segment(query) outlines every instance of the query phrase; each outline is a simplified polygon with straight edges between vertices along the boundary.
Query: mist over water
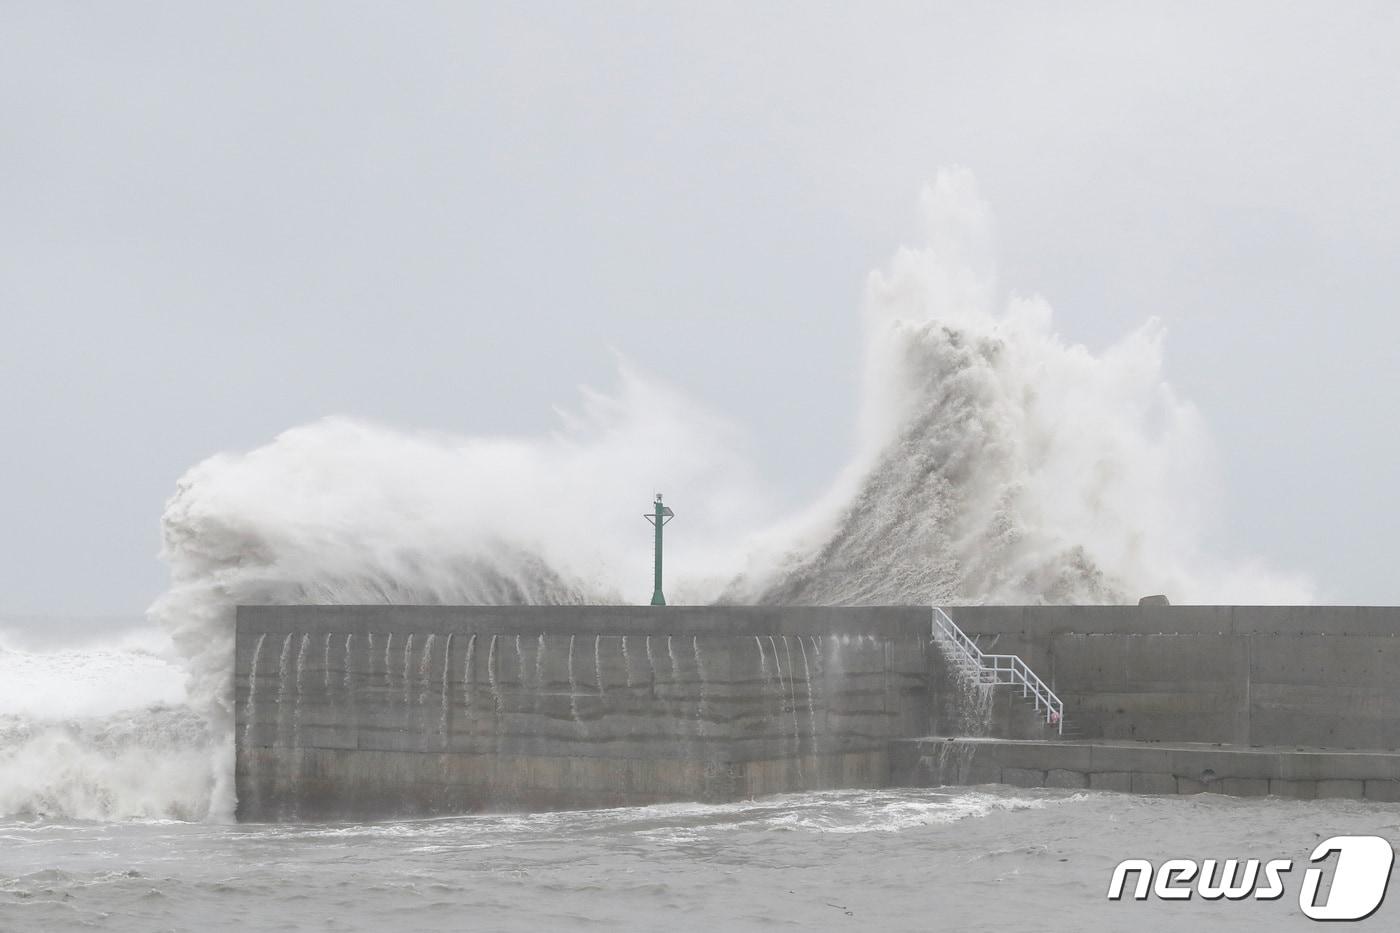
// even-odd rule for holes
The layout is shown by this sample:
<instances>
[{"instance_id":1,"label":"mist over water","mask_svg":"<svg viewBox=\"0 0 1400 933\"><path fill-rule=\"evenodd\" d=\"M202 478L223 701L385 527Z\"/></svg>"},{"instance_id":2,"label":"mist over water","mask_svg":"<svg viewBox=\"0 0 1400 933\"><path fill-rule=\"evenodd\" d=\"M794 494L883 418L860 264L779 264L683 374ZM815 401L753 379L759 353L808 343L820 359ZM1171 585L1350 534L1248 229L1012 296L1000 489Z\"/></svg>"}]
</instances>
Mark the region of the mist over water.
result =
<instances>
[{"instance_id":1,"label":"mist over water","mask_svg":"<svg viewBox=\"0 0 1400 933\"><path fill-rule=\"evenodd\" d=\"M182 476L161 520L171 587L149 610L188 673L187 695L139 698L117 709L0 709L8 741L0 741L0 812L103 819L156 815L227 820L233 813L232 661L235 605L283 603L558 604L646 602L651 555L637 529L650 492L665 491L685 521L668 543L668 596L673 603L734 602L853 604L956 602L1120 602L1163 591L1179 602L1308 602L1307 583L1201 551L1213 504L1209 443L1197 412L1172 392L1163 375L1163 329L1153 321L1097 354L1060 338L1044 299L1004 293L995 276L992 218L968 172L943 171L921 197L922 237L872 274L866 288L861 413L851 461L821 498L795 515L772 515L740 429L623 361L613 393L587 391L550 437L485 438L405 431L338 416L290 429L256 450L212 456ZM165 774L165 808L136 791L144 772ZM145 664L133 655L122 661L138 679Z\"/></svg>"}]
</instances>

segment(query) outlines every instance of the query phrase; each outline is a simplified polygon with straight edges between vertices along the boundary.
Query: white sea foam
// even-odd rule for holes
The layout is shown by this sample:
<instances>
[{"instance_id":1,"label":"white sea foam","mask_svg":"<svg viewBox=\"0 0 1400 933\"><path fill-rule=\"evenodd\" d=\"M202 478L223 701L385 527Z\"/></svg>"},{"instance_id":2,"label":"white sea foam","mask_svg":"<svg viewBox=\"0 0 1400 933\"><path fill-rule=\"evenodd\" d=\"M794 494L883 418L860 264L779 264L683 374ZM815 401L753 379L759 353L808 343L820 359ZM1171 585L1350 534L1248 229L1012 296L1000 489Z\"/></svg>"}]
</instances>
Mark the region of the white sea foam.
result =
<instances>
[{"instance_id":1,"label":"white sea foam","mask_svg":"<svg viewBox=\"0 0 1400 933\"><path fill-rule=\"evenodd\" d=\"M153 818L200 819L207 815L210 801L208 766L211 747L207 721L186 706L130 710L106 715L62 720L0 715L0 814L92 820Z\"/></svg>"},{"instance_id":2,"label":"white sea foam","mask_svg":"<svg viewBox=\"0 0 1400 933\"><path fill-rule=\"evenodd\" d=\"M0 814L87 819L168 818L197 819L208 812L210 737L206 720L184 704L186 672L162 631L138 627L96 639L41 648L12 637L0 637Z\"/></svg>"}]
</instances>

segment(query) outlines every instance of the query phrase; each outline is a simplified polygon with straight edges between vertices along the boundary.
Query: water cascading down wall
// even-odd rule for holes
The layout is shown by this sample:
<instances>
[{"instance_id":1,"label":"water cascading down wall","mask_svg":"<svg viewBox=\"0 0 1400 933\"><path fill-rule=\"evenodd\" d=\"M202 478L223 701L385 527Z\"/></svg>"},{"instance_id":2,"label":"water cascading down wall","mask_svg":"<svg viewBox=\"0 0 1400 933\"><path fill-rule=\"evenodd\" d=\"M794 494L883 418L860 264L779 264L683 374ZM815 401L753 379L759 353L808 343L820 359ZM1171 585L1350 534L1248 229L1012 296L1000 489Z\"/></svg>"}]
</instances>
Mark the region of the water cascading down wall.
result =
<instances>
[{"instance_id":1,"label":"water cascading down wall","mask_svg":"<svg viewBox=\"0 0 1400 933\"><path fill-rule=\"evenodd\" d=\"M890 739L929 732L928 608L534 607L299 606L238 608L235 682L238 816L247 820L371 817L627 805L686 800L723 801L793 790L884 785L889 773Z\"/></svg>"}]
</instances>

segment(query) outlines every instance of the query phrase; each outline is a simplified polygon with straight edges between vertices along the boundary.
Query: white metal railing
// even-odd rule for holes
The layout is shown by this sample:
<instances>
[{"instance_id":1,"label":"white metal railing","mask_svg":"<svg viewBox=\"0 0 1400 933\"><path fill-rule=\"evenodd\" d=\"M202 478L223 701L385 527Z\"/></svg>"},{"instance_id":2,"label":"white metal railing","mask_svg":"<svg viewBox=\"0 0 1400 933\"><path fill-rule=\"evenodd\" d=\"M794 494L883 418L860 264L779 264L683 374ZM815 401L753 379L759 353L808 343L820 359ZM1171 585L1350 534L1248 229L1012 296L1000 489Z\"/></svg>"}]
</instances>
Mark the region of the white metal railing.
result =
<instances>
[{"instance_id":1,"label":"white metal railing","mask_svg":"<svg viewBox=\"0 0 1400 933\"><path fill-rule=\"evenodd\" d=\"M934 639L951 649L953 663L983 684L1021 686L1023 697L1032 698L1037 711L1044 709L1046 723L1056 726L1057 732L1063 734L1064 716L1063 703L1042 679L1037 675L1016 655L984 653L970 636L963 632L942 608L934 606L932 633Z\"/></svg>"}]
</instances>

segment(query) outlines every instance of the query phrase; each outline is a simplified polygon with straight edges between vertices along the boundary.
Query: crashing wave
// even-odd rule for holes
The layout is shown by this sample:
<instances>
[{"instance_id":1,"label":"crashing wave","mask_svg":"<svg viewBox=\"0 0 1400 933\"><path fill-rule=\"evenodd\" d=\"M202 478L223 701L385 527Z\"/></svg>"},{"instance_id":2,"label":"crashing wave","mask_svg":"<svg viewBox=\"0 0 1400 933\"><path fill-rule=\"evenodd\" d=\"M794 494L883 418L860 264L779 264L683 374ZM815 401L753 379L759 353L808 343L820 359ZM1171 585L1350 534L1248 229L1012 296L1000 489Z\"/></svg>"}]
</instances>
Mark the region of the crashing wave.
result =
<instances>
[{"instance_id":1,"label":"crashing wave","mask_svg":"<svg viewBox=\"0 0 1400 933\"><path fill-rule=\"evenodd\" d=\"M125 819L204 819L211 808L208 770L212 741L209 721L189 707L156 707L101 716L52 721L0 714L0 814L36 819L55 818L102 821Z\"/></svg>"},{"instance_id":2,"label":"crashing wave","mask_svg":"<svg viewBox=\"0 0 1400 933\"><path fill-rule=\"evenodd\" d=\"M1193 406L1177 398L1163 376L1162 327L1154 320L1098 354L1060 339L1052 327L1052 310L1043 299L999 295L992 258L990 215L968 172L945 171L923 195L924 242L898 251L888 268L871 275L865 299L866 365L860 451L851 466L814 510L773 535L723 596L725 602L834 605L960 603L1121 603L1145 593L1167 592L1183 603L1214 600L1310 601L1306 584L1204 554L1200 546L1213 497L1207 435Z\"/></svg>"}]
</instances>

